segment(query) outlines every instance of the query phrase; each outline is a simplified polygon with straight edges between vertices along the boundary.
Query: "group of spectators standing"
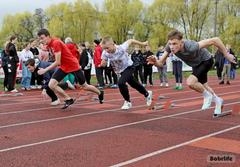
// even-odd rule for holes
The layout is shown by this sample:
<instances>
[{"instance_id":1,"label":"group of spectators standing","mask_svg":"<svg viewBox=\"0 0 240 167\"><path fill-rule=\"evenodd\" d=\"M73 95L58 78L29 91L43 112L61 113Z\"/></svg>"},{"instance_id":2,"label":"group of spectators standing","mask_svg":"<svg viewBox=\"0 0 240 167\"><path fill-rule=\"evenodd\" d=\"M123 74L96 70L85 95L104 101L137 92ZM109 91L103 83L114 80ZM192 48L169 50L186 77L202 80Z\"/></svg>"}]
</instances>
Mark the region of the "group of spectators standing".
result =
<instances>
[{"instance_id":1,"label":"group of spectators standing","mask_svg":"<svg viewBox=\"0 0 240 167\"><path fill-rule=\"evenodd\" d=\"M18 92L15 87L17 70L19 65L21 66L22 70L21 89L26 90L37 89L41 89L43 78L35 72L31 73L25 65L26 61L31 58L35 59L36 64L40 61L45 61L54 62L54 53L41 43L39 43L37 39L33 39L23 45L22 51L18 54L16 46L17 37L13 35L5 45L2 55L2 66L5 74L4 83L4 91ZM118 76L114 71L109 61L106 67L101 67L101 61L102 49L100 45L100 40L96 39L93 41L94 49L91 48L91 44L88 42L81 43L78 45L74 43L70 37L67 37L64 42L72 53L72 54L76 56L84 73L87 83L91 85L91 78L92 66L95 65L95 73L99 88L102 89L106 87L117 88ZM153 65L147 63L147 57L154 55L149 45L145 46L144 52L137 44L130 55L134 66L135 67L134 76L136 80L140 80L143 86L147 86L148 81L150 86L153 86ZM235 79L235 74L236 64L229 63L224 57L220 51L217 51L215 55L215 64L219 81L219 84L224 84L226 79L226 84L230 84L230 79ZM183 62L173 54L170 54L170 59L172 63L172 69L176 82L175 89L179 90L183 89L182 83L183 79L182 72ZM166 63L161 67L157 67L160 83L160 87L168 87L169 86L167 74L167 65ZM70 88L74 89L75 80L73 74L70 74L65 77L63 82L67 82ZM159 60L164 52L164 46L159 46L156 55ZM226 45L228 52L234 55L230 45Z\"/></svg>"}]
</instances>

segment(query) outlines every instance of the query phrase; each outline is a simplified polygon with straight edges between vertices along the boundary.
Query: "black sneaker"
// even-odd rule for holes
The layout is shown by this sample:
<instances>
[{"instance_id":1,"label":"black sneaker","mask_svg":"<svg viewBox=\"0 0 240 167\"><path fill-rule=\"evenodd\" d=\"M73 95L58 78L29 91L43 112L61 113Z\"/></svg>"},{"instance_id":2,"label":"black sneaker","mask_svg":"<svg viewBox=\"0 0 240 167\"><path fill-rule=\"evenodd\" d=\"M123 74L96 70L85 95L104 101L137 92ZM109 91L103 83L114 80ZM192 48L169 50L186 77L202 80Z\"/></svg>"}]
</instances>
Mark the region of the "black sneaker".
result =
<instances>
[{"instance_id":1,"label":"black sneaker","mask_svg":"<svg viewBox=\"0 0 240 167\"><path fill-rule=\"evenodd\" d=\"M100 95L98 96L99 100L99 103L102 104L104 99L104 91L102 90L100 90Z\"/></svg>"},{"instance_id":2,"label":"black sneaker","mask_svg":"<svg viewBox=\"0 0 240 167\"><path fill-rule=\"evenodd\" d=\"M229 85L230 85L230 82L228 80L226 84Z\"/></svg>"},{"instance_id":3,"label":"black sneaker","mask_svg":"<svg viewBox=\"0 0 240 167\"><path fill-rule=\"evenodd\" d=\"M223 81L219 82L220 85L225 83L223 82L225 81Z\"/></svg>"},{"instance_id":4,"label":"black sneaker","mask_svg":"<svg viewBox=\"0 0 240 167\"><path fill-rule=\"evenodd\" d=\"M66 109L67 108L75 102L75 99L68 99L70 100L65 100L64 103L64 107L63 105L62 109Z\"/></svg>"},{"instance_id":5,"label":"black sneaker","mask_svg":"<svg viewBox=\"0 0 240 167\"><path fill-rule=\"evenodd\" d=\"M222 114L213 114L213 118L216 118L220 116Z\"/></svg>"}]
</instances>

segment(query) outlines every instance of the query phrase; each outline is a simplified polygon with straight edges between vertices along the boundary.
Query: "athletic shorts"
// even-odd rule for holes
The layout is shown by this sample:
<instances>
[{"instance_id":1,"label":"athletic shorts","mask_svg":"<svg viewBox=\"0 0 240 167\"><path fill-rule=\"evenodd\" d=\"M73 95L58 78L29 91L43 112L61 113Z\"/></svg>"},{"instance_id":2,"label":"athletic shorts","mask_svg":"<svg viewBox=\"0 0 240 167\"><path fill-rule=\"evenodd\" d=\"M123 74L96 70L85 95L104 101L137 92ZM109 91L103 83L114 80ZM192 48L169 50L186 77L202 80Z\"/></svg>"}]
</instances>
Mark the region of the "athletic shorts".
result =
<instances>
[{"instance_id":1,"label":"athletic shorts","mask_svg":"<svg viewBox=\"0 0 240 167\"><path fill-rule=\"evenodd\" d=\"M76 70L78 71L71 72L69 73L73 74L75 78L75 81L81 85L83 85L85 82L85 77L82 71L80 70ZM59 68L57 71L56 70L52 76L52 78L58 81L58 82L62 81L67 74L70 74L68 73L66 73Z\"/></svg>"},{"instance_id":2,"label":"athletic shorts","mask_svg":"<svg viewBox=\"0 0 240 167\"><path fill-rule=\"evenodd\" d=\"M213 62L213 57L209 58L211 59L201 62L198 66L194 67L193 66L193 70L192 74L196 77L197 77L199 83L200 82L202 84L203 84L207 83L208 79L207 80L207 75L208 71L213 67L214 60Z\"/></svg>"}]
</instances>

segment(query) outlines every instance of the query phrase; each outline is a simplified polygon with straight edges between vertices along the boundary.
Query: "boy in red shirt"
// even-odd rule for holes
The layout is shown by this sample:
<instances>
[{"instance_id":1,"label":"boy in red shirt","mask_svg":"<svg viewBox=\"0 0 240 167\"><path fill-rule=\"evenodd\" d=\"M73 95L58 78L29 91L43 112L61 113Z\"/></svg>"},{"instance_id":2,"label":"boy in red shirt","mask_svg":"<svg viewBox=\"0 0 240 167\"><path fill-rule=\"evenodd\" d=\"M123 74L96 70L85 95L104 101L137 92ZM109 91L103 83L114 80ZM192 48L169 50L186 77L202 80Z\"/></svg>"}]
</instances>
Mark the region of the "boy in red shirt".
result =
<instances>
[{"instance_id":1,"label":"boy in red shirt","mask_svg":"<svg viewBox=\"0 0 240 167\"><path fill-rule=\"evenodd\" d=\"M66 75L70 73L74 74L76 80L84 89L85 90L93 92L97 94L99 99L99 103L103 104L103 100L104 92L99 90L95 87L91 85L89 85L85 82L85 78L80 68L79 62L78 61L76 57L72 55L72 54L65 44L59 39L50 37L50 34L47 29L40 29L38 33L39 38L42 43L48 45L48 48L51 49L54 54L55 58L55 61L51 65L44 69L40 69L38 72L39 75L42 75L48 71L55 68L55 67L59 66L59 69L55 72L50 80L49 84L49 88L53 90L53 91L61 96L65 99L65 103L62 109L64 109L74 103L74 99L73 99L67 94L66 94L64 90L58 86L58 84Z\"/></svg>"}]
</instances>

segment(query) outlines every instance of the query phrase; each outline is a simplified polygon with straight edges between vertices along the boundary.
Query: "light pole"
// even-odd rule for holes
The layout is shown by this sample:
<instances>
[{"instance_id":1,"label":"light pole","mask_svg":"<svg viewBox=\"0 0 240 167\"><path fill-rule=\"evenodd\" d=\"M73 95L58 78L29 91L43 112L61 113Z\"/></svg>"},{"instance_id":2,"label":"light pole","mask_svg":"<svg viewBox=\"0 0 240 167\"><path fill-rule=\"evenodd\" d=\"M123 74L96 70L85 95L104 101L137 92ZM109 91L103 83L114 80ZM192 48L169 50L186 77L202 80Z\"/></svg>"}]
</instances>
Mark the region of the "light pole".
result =
<instances>
[{"instance_id":1,"label":"light pole","mask_svg":"<svg viewBox=\"0 0 240 167\"><path fill-rule=\"evenodd\" d=\"M217 34L217 13L218 1L220 0L215 0L215 10L214 23L214 35L216 38Z\"/></svg>"}]
</instances>

